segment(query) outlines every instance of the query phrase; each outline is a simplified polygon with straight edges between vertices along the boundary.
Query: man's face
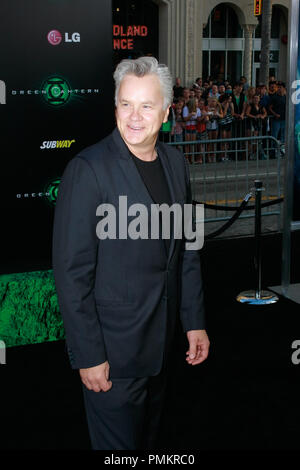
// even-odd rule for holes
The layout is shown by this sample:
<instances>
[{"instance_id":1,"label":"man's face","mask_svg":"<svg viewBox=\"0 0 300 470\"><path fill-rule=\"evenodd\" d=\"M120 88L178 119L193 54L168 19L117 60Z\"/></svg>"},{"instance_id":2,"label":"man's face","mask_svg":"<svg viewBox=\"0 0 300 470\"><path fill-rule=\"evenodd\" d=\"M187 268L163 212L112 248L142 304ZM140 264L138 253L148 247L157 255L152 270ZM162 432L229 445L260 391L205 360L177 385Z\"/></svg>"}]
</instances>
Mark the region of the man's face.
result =
<instances>
[{"instance_id":1,"label":"man's face","mask_svg":"<svg viewBox=\"0 0 300 470\"><path fill-rule=\"evenodd\" d=\"M131 151L145 149L155 143L162 123L167 121L168 115L169 107L164 111L163 106L164 100L159 80L156 75L147 75L143 77L137 77L133 75L126 75L121 83L118 95L116 111L116 116L117 126L123 139Z\"/></svg>"},{"instance_id":2,"label":"man's face","mask_svg":"<svg viewBox=\"0 0 300 470\"><path fill-rule=\"evenodd\" d=\"M224 92L225 94L225 86L224 85L220 85L219 88L219 93L223 94Z\"/></svg>"},{"instance_id":3,"label":"man's face","mask_svg":"<svg viewBox=\"0 0 300 470\"><path fill-rule=\"evenodd\" d=\"M277 93L281 95L284 95L285 91L285 89L282 85L278 85L277 89Z\"/></svg>"},{"instance_id":4,"label":"man's face","mask_svg":"<svg viewBox=\"0 0 300 470\"><path fill-rule=\"evenodd\" d=\"M215 85L213 85L212 88L212 92L213 94L217 94L218 92L218 87Z\"/></svg>"},{"instance_id":5,"label":"man's face","mask_svg":"<svg viewBox=\"0 0 300 470\"><path fill-rule=\"evenodd\" d=\"M263 87L260 87L260 92L261 96L264 96L266 94L267 90L265 86L261 86Z\"/></svg>"}]
</instances>

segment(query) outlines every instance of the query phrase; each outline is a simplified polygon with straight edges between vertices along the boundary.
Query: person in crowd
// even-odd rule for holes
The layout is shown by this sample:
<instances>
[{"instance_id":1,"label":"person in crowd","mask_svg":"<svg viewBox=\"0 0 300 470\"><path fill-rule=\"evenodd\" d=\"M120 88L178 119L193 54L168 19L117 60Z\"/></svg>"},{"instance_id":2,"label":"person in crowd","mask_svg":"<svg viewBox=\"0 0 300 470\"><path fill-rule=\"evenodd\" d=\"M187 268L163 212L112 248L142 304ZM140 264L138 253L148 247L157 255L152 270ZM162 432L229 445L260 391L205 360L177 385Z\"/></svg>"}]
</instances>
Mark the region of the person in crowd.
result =
<instances>
[{"instance_id":1,"label":"person in crowd","mask_svg":"<svg viewBox=\"0 0 300 470\"><path fill-rule=\"evenodd\" d=\"M203 93L203 89L201 88L197 89L195 91L195 98L197 98L199 104L199 101L202 97Z\"/></svg>"},{"instance_id":2,"label":"person in crowd","mask_svg":"<svg viewBox=\"0 0 300 470\"><path fill-rule=\"evenodd\" d=\"M220 96L220 94L218 90L218 86L215 84L213 84L210 91L209 90L208 97L217 99L218 100Z\"/></svg>"},{"instance_id":3,"label":"person in crowd","mask_svg":"<svg viewBox=\"0 0 300 470\"><path fill-rule=\"evenodd\" d=\"M232 95L224 93L220 98L220 102L222 107L223 117L219 122L220 128L220 135L221 139L230 139L232 136L232 124L234 119L233 114L234 116L234 107L232 101ZM228 151L230 150L230 144L227 142L221 144L221 151L222 149L221 157L221 161L226 161L230 159Z\"/></svg>"},{"instance_id":4,"label":"person in crowd","mask_svg":"<svg viewBox=\"0 0 300 470\"><path fill-rule=\"evenodd\" d=\"M277 81L273 80L269 82L268 93L269 96L271 97L271 96L276 94L277 92Z\"/></svg>"},{"instance_id":5,"label":"person in crowd","mask_svg":"<svg viewBox=\"0 0 300 470\"><path fill-rule=\"evenodd\" d=\"M186 86L183 90L183 95L182 95L184 99L185 105L187 105L187 104L190 99L190 89L187 87Z\"/></svg>"},{"instance_id":6,"label":"person in crowd","mask_svg":"<svg viewBox=\"0 0 300 470\"><path fill-rule=\"evenodd\" d=\"M246 93L245 94L245 101L247 104L247 105L252 103L253 97L255 96L256 92L256 87L252 86L249 86Z\"/></svg>"},{"instance_id":7,"label":"person in crowd","mask_svg":"<svg viewBox=\"0 0 300 470\"><path fill-rule=\"evenodd\" d=\"M190 88L189 95L189 99L191 100L195 98L195 90L192 88Z\"/></svg>"},{"instance_id":8,"label":"person in crowd","mask_svg":"<svg viewBox=\"0 0 300 470\"><path fill-rule=\"evenodd\" d=\"M204 88L202 96L205 100L207 103L207 99L210 87L209 86L209 82L207 81L206 80L203 84L203 88Z\"/></svg>"},{"instance_id":9,"label":"person in crowd","mask_svg":"<svg viewBox=\"0 0 300 470\"><path fill-rule=\"evenodd\" d=\"M258 91L260 95L260 103L268 112L270 101L270 96L269 96L267 91L267 87L265 84L261 83L258 87Z\"/></svg>"},{"instance_id":10,"label":"person in crowd","mask_svg":"<svg viewBox=\"0 0 300 470\"><path fill-rule=\"evenodd\" d=\"M244 133L244 129L243 122L245 114L246 101L242 83L239 82L234 85L233 90L232 97L232 101L234 108L234 116L233 137L242 137Z\"/></svg>"},{"instance_id":11,"label":"person in crowd","mask_svg":"<svg viewBox=\"0 0 300 470\"><path fill-rule=\"evenodd\" d=\"M127 198L131 208L143 205L149 213L153 206L192 204L188 166L181 152L172 146L156 141L163 122L167 120L172 100L172 78L167 67L152 57L141 57L135 60L125 59L119 63L114 73L115 85L115 113L117 126L112 133L101 141L85 149L69 161L61 179L55 210L53 237L53 271L60 310L63 317L67 348L72 369L78 369L81 380L88 425L93 450L118 450L157 449L161 414L164 403L168 361L174 359L172 347L178 313L188 341L186 364L193 366L202 363L208 356L209 342L205 329L203 294L199 248L192 243L188 245L171 229L171 237L130 237L131 219L127 221L127 209L121 208L120 195ZM108 205L120 216L111 217L117 225L117 236L106 229L110 225ZM162 234L164 230L162 218L157 218L157 233ZM121 217L125 210L125 220Z\"/></svg>"},{"instance_id":12,"label":"person in crowd","mask_svg":"<svg viewBox=\"0 0 300 470\"><path fill-rule=\"evenodd\" d=\"M253 99L256 93L256 88L252 86L249 86L245 97L244 109L245 121L244 126L245 132L245 136L249 137L252 133L252 123L251 119L247 116L247 112L246 111L249 104L250 106L253 102Z\"/></svg>"},{"instance_id":13,"label":"person in crowd","mask_svg":"<svg viewBox=\"0 0 300 470\"><path fill-rule=\"evenodd\" d=\"M267 118L263 120L262 125L262 133L263 135L267 135L270 130L270 122L269 113L270 97L268 94L267 86L265 84L261 83L260 83L258 87L258 92L260 96L260 103L266 110L267 114ZM267 147L267 142L266 140L263 144L266 149Z\"/></svg>"},{"instance_id":14,"label":"person in crowd","mask_svg":"<svg viewBox=\"0 0 300 470\"><path fill-rule=\"evenodd\" d=\"M224 83L221 83L218 88L219 96L219 102L221 97L221 96L225 95L226 91L226 89Z\"/></svg>"},{"instance_id":15,"label":"person in crowd","mask_svg":"<svg viewBox=\"0 0 300 470\"><path fill-rule=\"evenodd\" d=\"M173 88L174 98L177 99L181 96L182 96L183 92L183 87L181 85L181 81L180 77L176 77L176 79L175 84Z\"/></svg>"},{"instance_id":16,"label":"person in crowd","mask_svg":"<svg viewBox=\"0 0 300 470\"><path fill-rule=\"evenodd\" d=\"M240 80L240 84L241 83L243 88L243 92L246 94L248 89L250 85L248 84L247 79L245 76L241 76Z\"/></svg>"},{"instance_id":17,"label":"person in crowd","mask_svg":"<svg viewBox=\"0 0 300 470\"><path fill-rule=\"evenodd\" d=\"M264 120L265 120L267 116L267 112L264 106L260 102L260 94L255 94L252 100L252 102L247 104L246 115L249 119L251 125L250 130L251 133L248 135L257 136L262 133L262 124ZM257 142L254 142L250 150L250 158L256 159L257 153Z\"/></svg>"},{"instance_id":18,"label":"person in crowd","mask_svg":"<svg viewBox=\"0 0 300 470\"><path fill-rule=\"evenodd\" d=\"M209 140L214 140L218 138L218 133L219 125L218 123L219 119L223 117L223 113L222 108L219 102L216 98L212 97L208 97L207 114L209 118L206 124L206 128L208 133ZM216 145L211 142L208 146L208 163L212 163L216 162Z\"/></svg>"},{"instance_id":19,"label":"person in crowd","mask_svg":"<svg viewBox=\"0 0 300 470\"><path fill-rule=\"evenodd\" d=\"M237 138L244 137L246 132L245 129L245 125L244 121L246 105L246 97L243 91L243 85L241 82L237 82L233 88L232 100L234 108L234 121L232 129L233 137ZM245 145L243 142L238 142L236 146L237 154L239 159L243 159L246 158L246 154L243 150Z\"/></svg>"},{"instance_id":20,"label":"person in crowd","mask_svg":"<svg viewBox=\"0 0 300 470\"><path fill-rule=\"evenodd\" d=\"M196 78L195 83L194 81L193 87L195 87L197 89L202 89L203 87L203 81L201 77L197 77L199 78Z\"/></svg>"},{"instance_id":21,"label":"person in crowd","mask_svg":"<svg viewBox=\"0 0 300 470\"><path fill-rule=\"evenodd\" d=\"M274 138L280 139L281 143L285 143L285 130L286 108L286 90L285 83L280 80L277 84L277 92L271 96L270 101L269 110L272 116L272 122L271 133Z\"/></svg>"},{"instance_id":22,"label":"person in crowd","mask_svg":"<svg viewBox=\"0 0 300 470\"><path fill-rule=\"evenodd\" d=\"M242 120L244 119L245 111L245 95L243 92L243 88L242 84L240 82L236 83L233 89L232 101L234 108L234 117L237 119Z\"/></svg>"},{"instance_id":23,"label":"person in crowd","mask_svg":"<svg viewBox=\"0 0 300 470\"><path fill-rule=\"evenodd\" d=\"M201 114L199 109L197 100L194 98L192 98L183 109L182 115L185 123L185 136L187 142L195 141L197 136L197 120ZM189 162L193 164L194 158L194 154L196 150L194 145L186 145L186 156Z\"/></svg>"},{"instance_id":24,"label":"person in crowd","mask_svg":"<svg viewBox=\"0 0 300 470\"><path fill-rule=\"evenodd\" d=\"M173 134L173 130L175 126L175 115L174 111L173 106L170 106L168 115L168 119L164 122L162 124L160 131L160 141L165 142L167 142L166 143L171 141L171 137Z\"/></svg>"},{"instance_id":25,"label":"person in crowd","mask_svg":"<svg viewBox=\"0 0 300 470\"><path fill-rule=\"evenodd\" d=\"M175 142L183 142L185 139L185 132L184 134L185 126L185 122L182 115L183 107L184 102L181 100L176 103L174 111L175 113L175 125L172 132L173 133ZM182 150L181 146L177 146L178 150Z\"/></svg>"},{"instance_id":26,"label":"person in crowd","mask_svg":"<svg viewBox=\"0 0 300 470\"><path fill-rule=\"evenodd\" d=\"M197 120L197 140L199 141L203 141L208 140L208 133L206 129L206 124L209 120L209 116L208 116L206 107L205 106L205 100L201 98L198 102L198 106L200 111L200 115ZM197 157L194 162L200 163L202 164L204 160L204 157L205 147L203 143L200 143L197 147Z\"/></svg>"}]
</instances>

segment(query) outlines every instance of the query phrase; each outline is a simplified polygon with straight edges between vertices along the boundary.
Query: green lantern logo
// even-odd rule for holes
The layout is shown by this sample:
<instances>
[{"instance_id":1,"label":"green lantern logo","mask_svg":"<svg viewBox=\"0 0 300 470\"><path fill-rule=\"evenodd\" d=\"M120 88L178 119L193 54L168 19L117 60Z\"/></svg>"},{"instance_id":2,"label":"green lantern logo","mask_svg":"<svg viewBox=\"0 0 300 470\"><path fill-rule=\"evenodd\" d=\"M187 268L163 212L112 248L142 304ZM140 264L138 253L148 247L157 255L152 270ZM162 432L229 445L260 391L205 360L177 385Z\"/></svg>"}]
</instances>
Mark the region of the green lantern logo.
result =
<instances>
[{"instance_id":1,"label":"green lantern logo","mask_svg":"<svg viewBox=\"0 0 300 470\"><path fill-rule=\"evenodd\" d=\"M46 199L48 203L52 206L55 206L57 198L59 186L61 179L59 178L55 178L46 185L44 192L46 195Z\"/></svg>"},{"instance_id":2,"label":"green lantern logo","mask_svg":"<svg viewBox=\"0 0 300 470\"><path fill-rule=\"evenodd\" d=\"M70 87L66 80L57 76L48 78L43 84L42 87L42 95L48 104L55 106L60 106L64 104L69 100L70 96Z\"/></svg>"}]
</instances>

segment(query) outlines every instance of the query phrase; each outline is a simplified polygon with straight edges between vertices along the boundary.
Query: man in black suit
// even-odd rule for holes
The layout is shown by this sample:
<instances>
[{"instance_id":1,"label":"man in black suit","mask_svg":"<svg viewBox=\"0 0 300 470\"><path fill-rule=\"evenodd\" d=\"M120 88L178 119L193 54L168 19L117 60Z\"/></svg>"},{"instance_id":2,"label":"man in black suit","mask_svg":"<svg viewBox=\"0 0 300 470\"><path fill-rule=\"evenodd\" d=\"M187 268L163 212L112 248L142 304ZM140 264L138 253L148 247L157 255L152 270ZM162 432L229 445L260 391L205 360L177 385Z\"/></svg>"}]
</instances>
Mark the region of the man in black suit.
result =
<instances>
[{"instance_id":1,"label":"man in black suit","mask_svg":"<svg viewBox=\"0 0 300 470\"><path fill-rule=\"evenodd\" d=\"M71 366L79 370L82 383L89 430L93 449L113 450L151 448L155 446L165 386L166 368L178 311L189 343L186 360L188 364L195 365L205 360L208 354L209 343L204 324L203 294L199 254L199 250L189 248L184 238L176 237L173 229L171 237L163 237L164 218L160 210L158 237L132 236L137 206L146 210L176 204L180 209L191 202L191 196L188 169L184 156L176 149L158 142L157 138L162 122L166 121L172 100L172 78L167 67L160 64L153 57L143 57L135 60L124 60L117 67L114 75L116 86L115 102L117 126L113 133L98 143L84 150L69 162L63 175L56 204L53 239L53 267L60 309L63 317ZM146 218L146 228L152 229L152 219Z\"/></svg>"}]
</instances>

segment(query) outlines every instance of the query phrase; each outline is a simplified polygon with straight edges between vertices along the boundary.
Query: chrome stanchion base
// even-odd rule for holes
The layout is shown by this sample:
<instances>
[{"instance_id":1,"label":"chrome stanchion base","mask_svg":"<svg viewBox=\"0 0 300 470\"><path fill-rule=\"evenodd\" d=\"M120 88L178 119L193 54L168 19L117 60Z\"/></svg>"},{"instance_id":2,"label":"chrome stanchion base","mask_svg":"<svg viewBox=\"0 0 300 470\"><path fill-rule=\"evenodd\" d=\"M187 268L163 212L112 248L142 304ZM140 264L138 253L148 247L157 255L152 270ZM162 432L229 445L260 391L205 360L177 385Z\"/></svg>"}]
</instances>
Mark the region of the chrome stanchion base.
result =
<instances>
[{"instance_id":1,"label":"chrome stanchion base","mask_svg":"<svg viewBox=\"0 0 300 470\"><path fill-rule=\"evenodd\" d=\"M271 291L263 290L260 292L258 292L254 290L250 290L248 291L244 291L239 294L236 298L237 302L244 303L254 305L263 305L276 303L279 299L277 295Z\"/></svg>"}]
</instances>

